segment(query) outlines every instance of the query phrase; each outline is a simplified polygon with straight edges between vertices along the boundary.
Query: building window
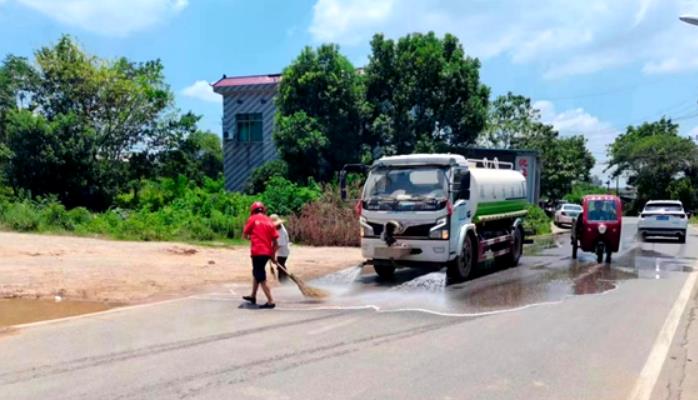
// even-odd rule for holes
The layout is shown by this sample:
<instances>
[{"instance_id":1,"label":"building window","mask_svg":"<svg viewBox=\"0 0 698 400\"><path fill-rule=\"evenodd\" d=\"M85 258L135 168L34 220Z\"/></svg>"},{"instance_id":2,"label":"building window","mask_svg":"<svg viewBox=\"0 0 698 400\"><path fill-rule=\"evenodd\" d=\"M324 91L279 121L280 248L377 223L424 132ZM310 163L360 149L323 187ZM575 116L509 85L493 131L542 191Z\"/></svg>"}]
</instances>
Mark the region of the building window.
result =
<instances>
[{"instance_id":1,"label":"building window","mask_svg":"<svg viewBox=\"0 0 698 400\"><path fill-rule=\"evenodd\" d=\"M236 114L237 141L242 142L263 142L263 128L262 113L246 113L244 114Z\"/></svg>"}]
</instances>

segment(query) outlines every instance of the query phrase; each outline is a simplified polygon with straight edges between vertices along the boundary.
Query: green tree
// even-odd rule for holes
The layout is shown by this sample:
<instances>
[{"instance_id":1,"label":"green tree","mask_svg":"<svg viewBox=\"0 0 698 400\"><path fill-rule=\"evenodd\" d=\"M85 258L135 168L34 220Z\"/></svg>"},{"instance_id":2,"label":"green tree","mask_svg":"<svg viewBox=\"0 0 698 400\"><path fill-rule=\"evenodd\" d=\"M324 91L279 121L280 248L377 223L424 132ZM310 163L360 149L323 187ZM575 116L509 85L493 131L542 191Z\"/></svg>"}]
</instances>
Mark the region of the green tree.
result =
<instances>
[{"instance_id":1,"label":"green tree","mask_svg":"<svg viewBox=\"0 0 698 400\"><path fill-rule=\"evenodd\" d=\"M487 147L508 149L513 147L521 140L536 134L540 129L545 129L540 121L540 111L533 107L530 98L508 92L506 95L498 96L490 105L488 113L487 122L484 130L478 139L479 144Z\"/></svg>"},{"instance_id":2,"label":"green tree","mask_svg":"<svg viewBox=\"0 0 698 400\"><path fill-rule=\"evenodd\" d=\"M669 119L663 118L658 121L652 122L646 122L638 126L629 126L623 134L619 135L611 145L609 151L609 169L613 169L613 177L624 175L628 177L628 182L636 186L638 191L637 207L650 199L670 198L684 192L685 184L675 183L675 181L684 178L688 179L694 188L696 183L694 179L698 157L698 148L692 140L678 134L678 126Z\"/></svg>"},{"instance_id":3,"label":"green tree","mask_svg":"<svg viewBox=\"0 0 698 400\"><path fill-rule=\"evenodd\" d=\"M29 189L33 194L56 193L66 204L87 206L97 209L109 207L112 199L126 184L133 174L129 169L134 163L128 160L154 158L154 154L168 151L185 143L189 134L194 131L197 117L189 114L180 117L173 107L173 95L164 80L162 65L159 60L136 64L122 57L113 61L99 59L84 52L70 36L64 36L54 45L41 48L35 54L35 67L24 60L9 56L0 72L0 115L11 115L2 125L2 132L9 132L14 136L7 140L9 149L8 176L15 188ZM62 189L50 184L40 188L31 178L32 174L64 176L75 173L71 168L77 160L69 158L73 152L82 164L85 156L90 160L78 174L82 178ZM59 157L50 162L34 157L26 157L29 145L51 150L51 157ZM2 109L12 108L12 102L17 107L33 111L29 113L6 113ZM59 137L66 142L59 145L54 142ZM66 121L70 121L71 127L65 127Z\"/></svg>"},{"instance_id":4,"label":"green tree","mask_svg":"<svg viewBox=\"0 0 698 400\"><path fill-rule=\"evenodd\" d=\"M223 159L222 146L220 136L214 133L201 131L197 130L182 138L174 149L169 150L158 153L157 161L156 175L175 178L179 175L183 175L198 184L202 184L206 177L213 179L217 178L222 174L223 166Z\"/></svg>"},{"instance_id":5,"label":"green tree","mask_svg":"<svg viewBox=\"0 0 698 400\"><path fill-rule=\"evenodd\" d=\"M86 129L79 123L79 119L74 114L60 115L50 121L41 115L35 115L29 110L16 110L9 113L7 127L8 144L13 154L8 166L11 185L30 191L31 195L40 196L55 194L69 208L107 195L99 190L102 186L99 181L102 177L100 167L93 163L92 150L95 144L96 136L93 131Z\"/></svg>"},{"instance_id":6,"label":"green tree","mask_svg":"<svg viewBox=\"0 0 698 400\"><path fill-rule=\"evenodd\" d=\"M394 41L386 38L380 34L375 35L371 42L372 51L365 71L366 103L362 109L367 116L366 126L368 131L366 143L379 153L410 153L414 151L438 151L450 146L461 146L473 143L485 125L490 88L480 83L479 74L480 63L477 59L466 56L460 43L455 36L447 34L441 39L431 32L427 34L411 34Z\"/></svg>"},{"instance_id":7,"label":"green tree","mask_svg":"<svg viewBox=\"0 0 698 400\"><path fill-rule=\"evenodd\" d=\"M6 162L10 159L11 153L7 143L7 130L6 126L9 113L25 106L28 102L27 95L36 85L36 76L33 69L25 58L8 55L0 66L0 185L5 177Z\"/></svg>"},{"instance_id":8,"label":"green tree","mask_svg":"<svg viewBox=\"0 0 698 400\"><path fill-rule=\"evenodd\" d=\"M281 158L287 162L290 176L294 181L302 181L311 176L321 181L327 181L346 163L358 161L362 138L360 108L362 96L362 87L360 78L352 64L339 51L337 45L323 45L315 50L309 47L304 48L299 56L284 70L276 101L277 110L274 137Z\"/></svg>"},{"instance_id":9,"label":"green tree","mask_svg":"<svg viewBox=\"0 0 698 400\"><path fill-rule=\"evenodd\" d=\"M253 171L247 183L246 193L255 194L263 192L271 178L278 177L284 178L288 176L288 166L284 160L277 159L268 162L257 168Z\"/></svg>"}]
</instances>

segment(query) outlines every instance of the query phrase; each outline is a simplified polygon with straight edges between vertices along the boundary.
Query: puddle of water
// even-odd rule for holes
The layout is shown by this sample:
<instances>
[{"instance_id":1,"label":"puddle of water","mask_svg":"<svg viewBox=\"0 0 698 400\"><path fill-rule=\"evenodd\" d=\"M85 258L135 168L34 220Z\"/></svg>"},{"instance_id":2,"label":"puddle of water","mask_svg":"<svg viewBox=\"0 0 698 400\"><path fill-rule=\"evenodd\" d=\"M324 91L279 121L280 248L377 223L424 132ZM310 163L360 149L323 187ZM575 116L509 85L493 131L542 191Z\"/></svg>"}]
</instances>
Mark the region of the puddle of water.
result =
<instances>
[{"instance_id":1,"label":"puddle of water","mask_svg":"<svg viewBox=\"0 0 698 400\"><path fill-rule=\"evenodd\" d=\"M343 308L369 307L386 311L416 309L432 312L458 314L475 314L515 309L532 305L555 303L571 296L601 294L615 289L625 281L633 279L664 279L678 273L694 271L695 259L684 259L655 251L638 248L615 259L611 265L594 263L592 256L581 255L577 261L568 256L551 263L542 255L539 263L532 264L533 257L528 258L529 265L513 269L487 271L466 282L447 285L445 270L431 271L412 269L398 269L392 282L378 279L371 268L349 268L313 282L319 283L333 295L320 306ZM564 245L565 236L542 239L537 245L541 252Z\"/></svg>"},{"instance_id":2,"label":"puddle of water","mask_svg":"<svg viewBox=\"0 0 698 400\"><path fill-rule=\"evenodd\" d=\"M14 325L78 315L107 310L115 306L97 302L57 301L22 299L0 299L0 328Z\"/></svg>"}]
</instances>

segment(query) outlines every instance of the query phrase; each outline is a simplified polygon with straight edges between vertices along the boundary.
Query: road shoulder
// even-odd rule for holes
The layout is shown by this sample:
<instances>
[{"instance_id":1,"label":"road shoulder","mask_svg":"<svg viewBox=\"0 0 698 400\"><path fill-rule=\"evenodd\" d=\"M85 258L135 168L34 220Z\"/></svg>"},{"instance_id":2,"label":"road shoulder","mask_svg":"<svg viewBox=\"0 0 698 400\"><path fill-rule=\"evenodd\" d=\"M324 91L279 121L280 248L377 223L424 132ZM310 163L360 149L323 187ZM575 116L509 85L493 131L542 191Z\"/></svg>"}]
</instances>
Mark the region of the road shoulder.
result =
<instances>
[{"instance_id":1,"label":"road shoulder","mask_svg":"<svg viewBox=\"0 0 698 400\"><path fill-rule=\"evenodd\" d=\"M652 395L651 400L698 400L698 284L693 290L690 300L683 314L662 370Z\"/></svg>"}]
</instances>

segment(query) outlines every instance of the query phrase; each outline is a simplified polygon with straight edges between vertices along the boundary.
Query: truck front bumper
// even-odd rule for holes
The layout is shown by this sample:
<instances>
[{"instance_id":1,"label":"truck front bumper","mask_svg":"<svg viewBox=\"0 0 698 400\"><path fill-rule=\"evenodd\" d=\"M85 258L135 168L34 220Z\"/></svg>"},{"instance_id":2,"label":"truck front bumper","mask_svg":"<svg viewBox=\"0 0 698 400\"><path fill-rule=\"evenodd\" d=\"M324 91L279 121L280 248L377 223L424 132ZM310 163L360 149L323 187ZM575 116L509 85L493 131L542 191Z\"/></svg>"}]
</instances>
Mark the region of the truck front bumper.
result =
<instances>
[{"instance_id":1,"label":"truck front bumper","mask_svg":"<svg viewBox=\"0 0 698 400\"><path fill-rule=\"evenodd\" d=\"M445 263L454 258L456 254L449 254L449 240L403 240L399 239L392 246L388 246L384 241L378 238L363 238L361 242L362 256L369 260L383 260L387 261L392 260L398 263L401 261L411 262L436 263Z\"/></svg>"}]
</instances>

